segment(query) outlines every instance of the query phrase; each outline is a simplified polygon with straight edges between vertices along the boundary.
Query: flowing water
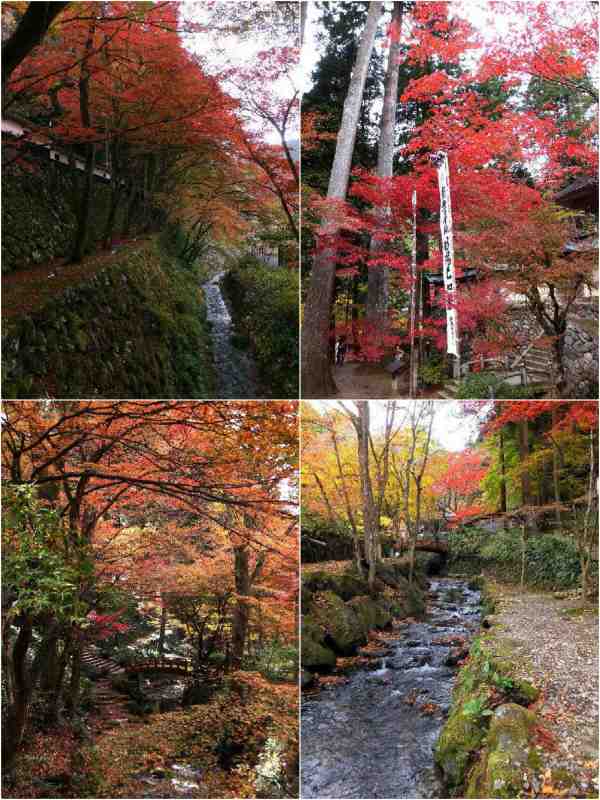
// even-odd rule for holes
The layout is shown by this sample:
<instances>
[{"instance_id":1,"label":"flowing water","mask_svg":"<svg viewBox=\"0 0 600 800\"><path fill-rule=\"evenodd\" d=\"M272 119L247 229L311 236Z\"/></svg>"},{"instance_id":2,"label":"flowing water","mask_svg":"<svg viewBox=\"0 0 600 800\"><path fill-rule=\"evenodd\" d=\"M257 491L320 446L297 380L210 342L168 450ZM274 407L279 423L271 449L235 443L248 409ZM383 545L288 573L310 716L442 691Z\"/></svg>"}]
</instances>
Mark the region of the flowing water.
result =
<instances>
[{"instance_id":1,"label":"flowing water","mask_svg":"<svg viewBox=\"0 0 600 800\"><path fill-rule=\"evenodd\" d=\"M211 324L211 334L217 377L218 398L255 398L260 396L255 365L250 356L233 345L232 338L234 332L232 320L221 291L220 282L226 272L220 271L202 286L205 295L207 319Z\"/></svg>"},{"instance_id":2,"label":"flowing water","mask_svg":"<svg viewBox=\"0 0 600 800\"><path fill-rule=\"evenodd\" d=\"M455 579L439 579L430 582L430 597L428 614L424 621L403 625L397 630L398 638L388 642L389 651L376 670L361 670L352 674L348 684L323 689L318 695L302 699L301 775L303 798L427 798L442 797L442 787L434 766L433 750L449 710L456 667L446 666L452 645L437 640L448 640L455 636L471 637L480 625L480 593L468 589L467 582Z\"/></svg>"}]
</instances>

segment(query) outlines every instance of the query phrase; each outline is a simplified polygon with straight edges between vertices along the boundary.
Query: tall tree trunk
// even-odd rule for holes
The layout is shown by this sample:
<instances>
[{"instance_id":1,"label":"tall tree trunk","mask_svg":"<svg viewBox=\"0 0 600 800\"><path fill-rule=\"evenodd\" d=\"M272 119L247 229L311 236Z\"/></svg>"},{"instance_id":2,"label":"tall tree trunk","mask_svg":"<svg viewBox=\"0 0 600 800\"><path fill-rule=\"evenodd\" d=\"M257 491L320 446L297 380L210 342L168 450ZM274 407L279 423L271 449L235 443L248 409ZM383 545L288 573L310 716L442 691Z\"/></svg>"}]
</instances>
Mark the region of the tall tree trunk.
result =
<instances>
[{"instance_id":1,"label":"tall tree trunk","mask_svg":"<svg viewBox=\"0 0 600 800\"><path fill-rule=\"evenodd\" d=\"M103 235L103 249L108 250L111 248L116 218L122 194L122 187L119 179L117 185L112 185L108 212L107 215Z\"/></svg>"},{"instance_id":2,"label":"tall tree trunk","mask_svg":"<svg viewBox=\"0 0 600 800\"><path fill-rule=\"evenodd\" d=\"M499 449L500 471L500 511L505 514L508 511L507 504L506 468L504 434L500 429L499 438Z\"/></svg>"},{"instance_id":3,"label":"tall tree trunk","mask_svg":"<svg viewBox=\"0 0 600 800\"><path fill-rule=\"evenodd\" d=\"M54 633L47 637L43 640L39 647L40 658L42 662L41 671L40 690L44 693L51 692L55 686L59 669L59 660L58 637L58 633Z\"/></svg>"},{"instance_id":4,"label":"tall tree trunk","mask_svg":"<svg viewBox=\"0 0 600 800\"><path fill-rule=\"evenodd\" d=\"M562 527L562 520L560 506L561 501L560 488L560 456L557 445L553 443L552 462L552 475L554 498L554 502L556 503L555 514L555 518L558 530L560 531ZM552 411L553 425L556 412L554 407Z\"/></svg>"},{"instance_id":5,"label":"tall tree trunk","mask_svg":"<svg viewBox=\"0 0 600 800\"><path fill-rule=\"evenodd\" d=\"M58 660L58 666L55 683L48 697L46 720L49 725L53 725L59 723L61 712L61 702L63 695L64 678L68 661L70 656L72 645L72 639L68 634L63 644L63 647Z\"/></svg>"},{"instance_id":6,"label":"tall tree trunk","mask_svg":"<svg viewBox=\"0 0 600 800\"><path fill-rule=\"evenodd\" d=\"M84 256L88 231L90 210L94 176L95 144L89 142L85 147L85 174L79 201L79 207L77 215L77 223L71 259L74 263L80 262ZM89 105L89 91L90 73L87 58L93 47L93 42L95 27L95 19L93 19L89 26L87 39L85 45L85 56L81 65L79 83L79 103L82 128L91 129L91 117Z\"/></svg>"},{"instance_id":7,"label":"tall tree trunk","mask_svg":"<svg viewBox=\"0 0 600 800\"><path fill-rule=\"evenodd\" d=\"M9 79L12 73L36 46L40 44L53 21L69 4L68 2L30 2L27 7L16 28L6 41L2 42L2 93L3 97Z\"/></svg>"},{"instance_id":8,"label":"tall tree trunk","mask_svg":"<svg viewBox=\"0 0 600 800\"><path fill-rule=\"evenodd\" d=\"M132 182L127 200L127 208L122 228L122 234L123 238L127 238L129 236L136 208L139 203L139 194L136 187L135 181Z\"/></svg>"},{"instance_id":9,"label":"tall tree trunk","mask_svg":"<svg viewBox=\"0 0 600 800\"><path fill-rule=\"evenodd\" d=\"M420 478L415 479L416 488L415 503L415 516L414 535L412 539L410 554L409 571L409 585L413 586L416 552L416 543L420 529L422 490L422 479Z\"/></svg>"},{"instance_id":10,"label":"tall tree trunk","mask_svg":"<svg viewBox=\"0 0 600 800\"><path fill-rule=\"evenodd\" d=\"M11 780L14 773L16 757L22 746L31 698L32 687L27 668L27 657L32 638L32 625L30 620L25 619L21 625L12 652L12 672L14 683L13 701L6 711L3 723L2 748L2 765L3 773Z\"/></svg>"},{"instance_id":11,"label":"tall tree trunk","mask_svg":"<svg viewBox=\"0 0 600 800\"><path fill-rule=\"evenodd\" d=\"M363 512L363 522L366 556L369 568L368 577L369 588L372 590L375 582L377 562L377 544L379 536L377 517L371 482L369 453L370 443L370 411L368 401L357 401L358 415L357 435L358 441L358 456Z\"/></svg>"},{"instance_id":12,"label":"tall tree trunk","mask_svg":"<svg viewBox=\"0 0 600 800\"><path fill-rule=\"evenodd\" d=\"M330 319L333 302L337 250L333 245L323 241L323 235L335 237L339 232L339 226L333 218L324 222L317 243L317 250L309 283L302 332L302 393L304 397L327 397L336 393L329 356ZM327 193L327 198L344 200L346 196L360 110L370 57L373 47L377 27L383 8L383 2L370 2L368 16L362 35L343 110L341 126L337 138L336 150Z\"/></svg>"},{"instance_id":13,"label":"tall tree trunk","mask_svg":"<svg viewBox=\"0 0 600 800\"><path fill-rule=\"evenodd\" d=\"M565 332L565 324L560 322L555 324L557 330L553 340L554 357L556 368L556 388L558 397L563 397L567 386L566 371L564 360Z\"/></svg>"},{"instance_id":14,"label":"tall tree trunk","mask_svg":"<svg viewBox=\"0 0 600 800\"><path fill-rule=\"evenodd\" d=\"M305 2L300 2L300 47L302 48L304 41L306 24L308 12L309 4L308 0Z\"/></svg>"},{"instance_id":15,"label":"tall tree trunk","mask_svg":"<svg viewBox=\"0 0 600 800\"><path fill-rule=\"evenodd\" d=\"M590 428L589 437L589 478L587 494L587 501L582 524L577 536L577 542L580 556L582 599L581 603L584 607L587 601L589 574L594 543L597 542L598 518L598 462L595 454L597 445L594 433Z\"/></svg>"},{"instance_id":16,"label":"tall tree trunk","mask_svg":"<svg viewBox=\"0 0 600 800\"><path fill-rule=\"evenodd\" d=\"M232 661L234 668L239 668L243 660L249 617L248 603L245 598L249 595L250 588L249 563L248 550L246 545L234 546L234 564L236 593L238 595L233 613L232 634Z\"/></svg>"},{"instance_id":17,"label":"tall tree trunk","mask_svg":"<svg viewBox=\"0 0 600 800\"><path fill-rule=\"evenodd\" d=\"M522 524L521 537L521 565L520 588L522 593L524 589L526 573L526 558L527 536L527 530L528 526L527 521L527 517L525 517Z\"/></svg>"},{"instance_id":18,"label":"tall tree trunk","mask_svg":"<svg viewBox=\"0 0 600 800\"><path fill-rule=\"evenodd\" d=\"M77 641L73 646L71 654L71 675L67 703L72 713L77 712L79 706L80 694L81 668L81 645Z\"/></svg>"},{"instance_id":19,"label":"tall tree trunk","mask_svg":"<svg viewBox=\"0 0 600 800\"><path fill-rule=\"evenodd\" d=\"M391 35L384 91L384 96L378 147L377 175L382 178L390 178L393 174L393 166L396 114L397 110L401 47L400 36L403 13L403 3L396 0L393 5ZM368 267L367 319L374 331L381 328L385 321L387 311L389 292L389 269L382 265ZM370 252L372 256L387 246L372 236L370 246ZM380 220L384 226L390 214L389 204L385 209L380 209Z\"/></svg>"},{"instance_id":20,"label":"tall tree trunk","mask_svg":"<svg viewBox=\"0 0 600 800\"><path fill-rule=\"evenodd\" d=\"M522 504L525 506L531 505L532 500L531 495L531 485L529 467L526 463L529 457L529 426L527 420L523 420L518 423L519 439L519 454L521 465L521 488ZM526 515L525 528L527 530L531 522L529 515Z\"/></svg>"},{"instance_id":21,"label":"tall tree trunk","mask_svg":"<svg viewBox=\"0 0 600 800\"><path fill-rule=\"evenodd\" d=\"M235 585L237 598L233 613L232 634L232 664L235 668L239 668L243 661L247 636L250 610L249 601L254 583L260 576L266 560L266 553L261 553L258 557L254 569L251 574L249 563L249 552L246 544L234 546L234 565Z\"/></svg>"},{"instance_id":22,"label":"tall tree trunk","mask_svg":"<svg viewBox=\"0 0 600 800\"><path fill-rule=\"evenodd\" d=\"M0 653L2 672L2 679L4 686L5 696L4 701L7 709L14 701L14 687L12 661L10 655L11 629L11 625L3 610L2 617L2 637Z\"/></svg>"}]
</instances>

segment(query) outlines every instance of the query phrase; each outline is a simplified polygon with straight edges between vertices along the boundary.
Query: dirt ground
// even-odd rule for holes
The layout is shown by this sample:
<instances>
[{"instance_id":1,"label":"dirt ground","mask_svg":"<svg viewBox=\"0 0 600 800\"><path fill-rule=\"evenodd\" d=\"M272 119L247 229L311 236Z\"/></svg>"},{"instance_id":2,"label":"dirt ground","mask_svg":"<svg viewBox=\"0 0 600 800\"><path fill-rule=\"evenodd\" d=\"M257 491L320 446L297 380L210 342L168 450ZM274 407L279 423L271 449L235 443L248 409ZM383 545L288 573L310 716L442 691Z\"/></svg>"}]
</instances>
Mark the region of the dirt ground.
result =
<instances>
[{"instance_id":1,"label":"dirt ground","mask_svg":"<svg viewBox=\"0 0 600 800\"><path fill-rule=\"evenodd\" d=\"M543 785L549 783L565 769L577 779L577 786L572 786L568 797L598 796L598 616L593 608L581 612L577 599L557 599L551 594L522 593L517 589L504 588L495 617L501 630L500 637L506 637L519 655L532 667L534 680L542 693L537 710L550 737L543 749L544 774L540 776L536 796L548 796Z\"/></svg>"}]
</instances>

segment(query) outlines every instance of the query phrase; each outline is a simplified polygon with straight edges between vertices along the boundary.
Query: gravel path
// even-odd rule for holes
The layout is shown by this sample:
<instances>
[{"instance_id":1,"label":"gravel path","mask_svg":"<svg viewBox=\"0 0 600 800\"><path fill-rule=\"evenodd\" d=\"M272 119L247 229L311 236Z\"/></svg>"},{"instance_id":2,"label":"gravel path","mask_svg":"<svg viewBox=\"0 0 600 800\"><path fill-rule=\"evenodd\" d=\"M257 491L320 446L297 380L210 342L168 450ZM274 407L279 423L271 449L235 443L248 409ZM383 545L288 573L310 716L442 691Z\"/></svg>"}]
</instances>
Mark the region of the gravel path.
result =
<instances>
[{"instance_id":1,"label":"gravel path","mask_svg":"<svg viewBox=\"0 0 600 800\"><path fill-rule=\"evenodd\" d=\"M534 788L535 796L549 796L549 786L559 784L560 770L566 769L574 775L577 781L568 794L554 796L583 797L598 796L598 616L592 612L569 614L578 607L579 599L557 599L550 595L508 590L504 586L494 619L499 623L499 637L507 638L532 669L533 681L543 692L537 708L549 737L540 738L540 749L544 770Z\"/></svg>"}]
</instances>

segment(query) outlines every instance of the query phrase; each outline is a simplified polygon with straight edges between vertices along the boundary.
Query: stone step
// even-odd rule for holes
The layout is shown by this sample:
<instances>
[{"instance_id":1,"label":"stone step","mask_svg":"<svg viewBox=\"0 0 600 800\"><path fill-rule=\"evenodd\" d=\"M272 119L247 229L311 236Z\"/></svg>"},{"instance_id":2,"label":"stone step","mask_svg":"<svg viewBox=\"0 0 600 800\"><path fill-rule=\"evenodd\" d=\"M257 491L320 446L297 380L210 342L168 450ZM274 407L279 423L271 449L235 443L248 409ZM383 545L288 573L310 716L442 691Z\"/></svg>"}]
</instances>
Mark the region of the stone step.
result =
<instances>
[{"instance_id":1,"label":"stone step","mask_svg":"<svg viewBox=\"0 0 600 800\"><path fill-rule=\"evenodd\" d=\"M553 353L549 351L540 349L536 349L534 348L528 352L525 356L526 361L531 357L540 358L544 359L548 361L553 361Z\"/></svg>"},{"instance_id":2,"label":"stone step","mask_svg":"<svg viewBox=\"0 0 600 800\"><path fill-rule=\"evenodd\" d=\"M542 356L535 356L529 357L529 355L526 359L526 365L529 370L533 366L538 366L550 369L553 365L553 361Z\"/></svg>"},{"instance_id":3,"label":"stone step","mask_svg":"<svg viewBox=\"0 0 600 800\"><path fill-rule=\"evenodd\" d=\"M102 674L116 674L124 671L122 667L114 662L101 656L99 654L89 650L84 650L81 655L82 666Z\"/></svg>"}]
</instances>

